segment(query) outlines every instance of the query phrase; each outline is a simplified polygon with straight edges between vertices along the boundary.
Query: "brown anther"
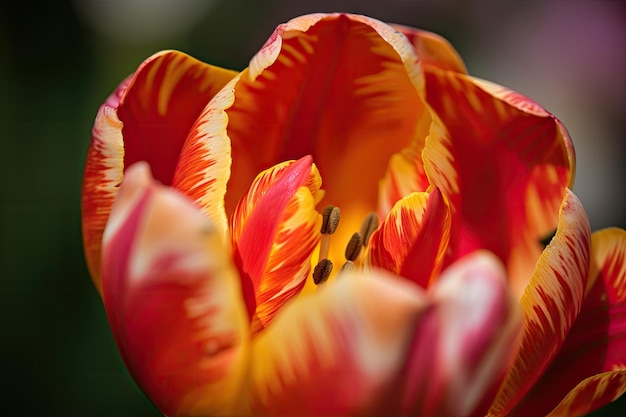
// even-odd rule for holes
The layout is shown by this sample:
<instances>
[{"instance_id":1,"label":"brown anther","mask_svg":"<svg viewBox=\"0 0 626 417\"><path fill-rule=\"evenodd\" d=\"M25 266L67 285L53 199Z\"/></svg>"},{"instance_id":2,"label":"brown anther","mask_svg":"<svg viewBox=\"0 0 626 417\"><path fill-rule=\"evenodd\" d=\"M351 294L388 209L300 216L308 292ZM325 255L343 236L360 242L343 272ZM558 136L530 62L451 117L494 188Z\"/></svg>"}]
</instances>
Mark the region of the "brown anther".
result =
<instances>
[{"instance_id":1,"label":"brown anther","mask_svg":"<svg viewBox=\"0 0 626 417\"><path fill-rule=\"evenodd\" d=\"M361 234L359 232L355 232L350 239L346 247L345 252L345 258L349 261L354 261L359 255L363 246Z\"/></svg>"},{"instance_id":2,"label":"brown anther","mask_svg":"<svg viewBox=\"0 0 626 417\"><path fill-rule=\"evenodd\" d=\"M356 267L355 266L354 262L349 260L344 263L341 268L339 274L346 272L350 272L355 270Z\"/></svg>"},{"instance_id":3,"label":"brown anther","mask_svg":"<svg viewBox=\"0 0 626 417\"><path fill-rule=\"evenodd\" d=\"M339 208L331 205L328 205L322 213L323 220L321 228L321 234L333 234L336 230L338 226L340 219L341 212Z\"/></svg>"},{"instance_id":4,"label":"brown anther","mask_svg":"<svg viewBox=\"0 0 626 417\"><path fill-rule=\"evenodd\" d=\"M367 246L370 238L374 231L378 228L379 224L378 216L374 212L370 212L366 217L362 223L360 230L364 246Z\"/></svg>"},{"instance_id":5,"label":"brown anther","mask_svg":"<svg viewBox=\"0 0 626 417\"><path fill-rule=\"evenodd\" d=\"M318 285L326 281L332 272L333 266L332 262L326 258L319 261L319 263L315 266L313 274L313 279L315 284Z\"/></svg>"}]
</instances>

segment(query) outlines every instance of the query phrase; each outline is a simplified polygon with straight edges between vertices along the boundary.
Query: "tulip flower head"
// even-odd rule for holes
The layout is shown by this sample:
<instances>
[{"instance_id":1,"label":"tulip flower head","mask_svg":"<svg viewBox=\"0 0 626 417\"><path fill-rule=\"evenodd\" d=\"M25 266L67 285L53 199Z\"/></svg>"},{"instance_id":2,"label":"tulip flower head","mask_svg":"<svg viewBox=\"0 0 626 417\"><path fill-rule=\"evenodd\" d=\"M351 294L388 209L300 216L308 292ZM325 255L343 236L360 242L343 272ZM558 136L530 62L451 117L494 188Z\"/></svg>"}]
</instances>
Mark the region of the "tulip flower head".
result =
<instances>
[{"instance_id":1,"label":"tulip flower head","mask_svg":"<svg viewBox=\"0 0 626 417\"><path fill-rule=\"evenodd\" d=\"M349 14L311 14L280 25L241 73L214 67L176 51L162 51L144 61L99 108L88 153L83 188L83 236L88 265L122 357L133 378L158 409L168 416L378 416L581 415L619 397L626 389L626 265L626 232L614 228L592 234L582 205L572 192L575 158L571 140L560 121L533 101L508 89L468 75L462 60L446 40L432 33ZM540 240L557 230L545 249Z\"/></svg>"}]
</instances>

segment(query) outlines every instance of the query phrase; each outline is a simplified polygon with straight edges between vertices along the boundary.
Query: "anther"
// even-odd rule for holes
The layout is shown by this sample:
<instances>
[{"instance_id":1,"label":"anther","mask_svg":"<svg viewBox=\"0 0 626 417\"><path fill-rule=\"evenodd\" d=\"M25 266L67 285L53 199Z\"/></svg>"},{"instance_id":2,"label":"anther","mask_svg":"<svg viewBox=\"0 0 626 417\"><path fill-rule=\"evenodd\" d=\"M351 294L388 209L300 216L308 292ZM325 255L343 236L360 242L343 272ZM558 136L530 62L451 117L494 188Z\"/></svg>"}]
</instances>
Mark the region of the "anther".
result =
<instances>
[{"instance_id":1,"label":"anther","mask_svg":"<svg viewBox=\"0 0 626 417\"><path fill-rule=\"evenodd\" d=\"M313 274L313 279L315 284L318 285L326 281L332 272L333 266L332 262L328 259L323 259L315 266Z\"/></svg>"},{"instance_id":2,"label":"anther","mask_svg":"<svg viewBox=\"0 0 626 417\"><path fill-rule=\"evenodd\" d=\"M322 225L320 231L322 235L320 245L319 259L320 261L328 257L330 241L330 235L334 233L338 226L341 214L340 209L337 207L330 205L322 211Z\"/></svg>"},{"instance_id":3,"label":"anther","mask_svg":"<svg viewBox=\"0 0 626 417\"><path fill-rule=\"evenodd\" d=\"M341 274L345 272L350 272L355 270L355 265L353 261L347 260L342 266L340 270L339 274Z\"/></svg>"},{"instance_id":4,"label":"anther","mask_svg":"<svg viewBox=\"0 0 626 417\"><path fill-rule=\"evenodd\" d=\"M341 212L339 208L331 205L328 205L322 213L323 220L321 228L321 234L333 234L336 230L338 226L340 219Z\"/></svg>"},{"instance_id":5,"label":"anther","mask_svg":"<svg viewBox=\"0 0 626 417\"><path fill-rule=\"evenodd\" d=\"M345 252L345 258L349 261L354 261L359 255L363 246L361 234L359 232L355 232L350 239L346 247Z\"/></svg>"},{"instance_id":6,"label":"anther","mask_svg":"<svg viewBox=\"0 0 626 417\"><path fill-rule=\"evenodd\" d=\"M375 212L370 212L366 217L363 222L360 229L360 233L362 237L364 247L367 246L370 238L374 231L378 228L379 224L378 217Z\"/></svg>"}]
</instances>

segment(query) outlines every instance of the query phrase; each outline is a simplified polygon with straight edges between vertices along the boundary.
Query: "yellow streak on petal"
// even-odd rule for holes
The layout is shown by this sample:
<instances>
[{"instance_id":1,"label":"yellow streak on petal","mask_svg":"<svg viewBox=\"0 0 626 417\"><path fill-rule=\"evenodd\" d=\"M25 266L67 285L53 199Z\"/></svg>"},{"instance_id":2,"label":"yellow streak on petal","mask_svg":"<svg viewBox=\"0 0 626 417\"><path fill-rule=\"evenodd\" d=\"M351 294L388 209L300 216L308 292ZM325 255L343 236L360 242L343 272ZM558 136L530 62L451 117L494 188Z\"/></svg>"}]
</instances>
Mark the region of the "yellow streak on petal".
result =
<instances>
[{"instance_id":1,"label":"yellow streak on petal","mask_svg":"<svg viewBox=\"0 0 626 417\"><path fill-rule=\"evenodd\" d=\"M612 287L615 288L617 299L626 299L626 231L618 228L608 228L593 233L591 239L591 251L592 249L589 279L587 284L586 293L591 289L603 269L607 268L609 276L613 281Z\"/></svg>"}]
</instances>

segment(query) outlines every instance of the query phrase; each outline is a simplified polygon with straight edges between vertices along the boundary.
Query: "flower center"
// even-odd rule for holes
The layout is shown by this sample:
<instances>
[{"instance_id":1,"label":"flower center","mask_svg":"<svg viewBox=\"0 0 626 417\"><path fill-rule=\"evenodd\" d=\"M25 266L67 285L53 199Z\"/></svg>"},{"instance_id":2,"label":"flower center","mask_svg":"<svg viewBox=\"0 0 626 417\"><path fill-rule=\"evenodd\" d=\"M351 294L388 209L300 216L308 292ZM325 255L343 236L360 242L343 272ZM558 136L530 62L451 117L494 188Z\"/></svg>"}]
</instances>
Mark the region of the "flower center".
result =
<instances>
[{"instance_id":1,"label":"flower center","mask_svg":"<svg viewBox=\"0 0 626 417\"><path fill-rule=\"evenodd\" d=\"M341 211L337 206L328 205L322 213L322 224L320 232L322 234L318 261L312 274L314 283L318 285L322 284L327 281L331 274L333 269L333 262L329 259L330 243L331 237L338 228L341 216ZM339 273L350 271L355 269L361 267L365 257L366 249L372 234L378 227L379 223L377 215L374 212L370 212L363 221L358 232L353 233L345 248L344 255L345 259Z\"/></svg>"}]
</instances>

